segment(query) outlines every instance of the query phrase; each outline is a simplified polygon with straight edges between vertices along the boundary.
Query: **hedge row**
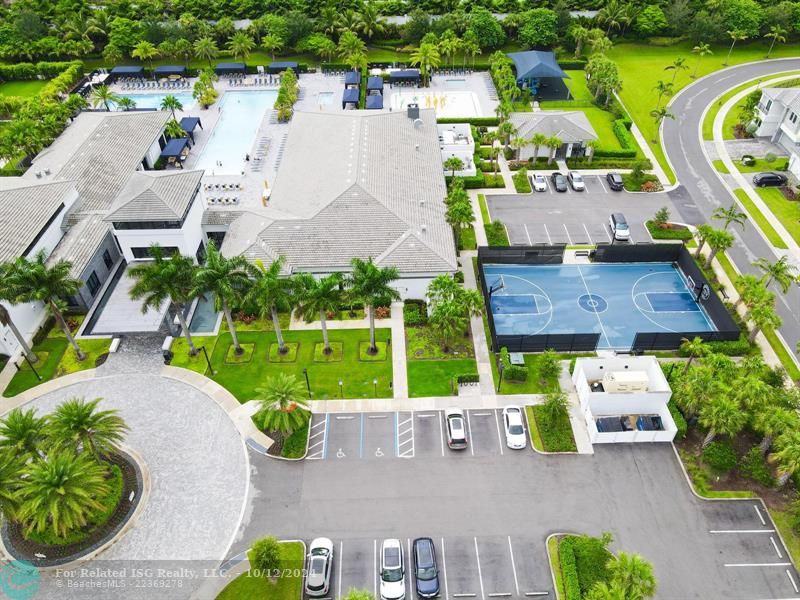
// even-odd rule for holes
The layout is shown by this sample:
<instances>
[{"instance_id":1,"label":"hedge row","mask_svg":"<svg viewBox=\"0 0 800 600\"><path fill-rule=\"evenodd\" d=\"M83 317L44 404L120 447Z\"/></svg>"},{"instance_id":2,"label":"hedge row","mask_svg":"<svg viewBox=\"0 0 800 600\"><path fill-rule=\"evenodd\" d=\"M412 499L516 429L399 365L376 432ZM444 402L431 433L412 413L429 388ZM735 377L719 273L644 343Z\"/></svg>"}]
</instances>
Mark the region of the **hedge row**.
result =
<instances>
[{"instance_id":1,"label":"hedge row","mask_svg":"<svg viewBox=\"0 0 800 600\"><path fill-rule=\"evenodd\" d=\"M503 364L504 376L507 380L511 381L524 382L528 380L528 370L527 366L512 365L507 347L502 347L500 353L501 363Z\"/></svg>"},{"instance_id":2,"label":"hedge row","mask_svg":"<svg viewBox=\"0 0 800 600\"><path fill-rule=\"evenodd\" d=\"M612 127L614 133L623 149L634 151L634 157L637 145L630 132L632 121L627 117L614 120Z\"/></svg>"},{"instance_id":3,"label":"hedge row","mask_svg":"<svg viewBox=\"0 0 800 600\"><path fill-rule=\"evenodd\" d=\"M485 126L490 127L499 125L499 118L495 117L475 117L471 118L443 118L437 119L437 124L449 124L468 123L477 126Z\"/></svg>"},{"instance_id":4,"label":"hedge row","mask_svg":"<svg viewBox=\"0 0 800 600\"><path fill-rule=\"evenodd\" d=\"M464 184L465 189L496 188L503 188L505 185L502 175L482 174L480 175L465 177L460 177ZM447 175L445 178L448 185L453 178Z\"/></svg>"},{"instance_id":5,"label":"hedge row","mask_svg":"<svg viewBox=\"0 0 800 600\"><path fill-rule=\"evenodd\" d=\"M631 159L637 157L637 151L634 149L613 149L597 148L594 152L594 158L616 158Z\"/></svg>"},{"instance_id":6,"label":"hedge row","mask_svg":"<svg viewBox=\"0 0 800 600\"><path fill-rule=\"evenodd\" d=\"M562 573L562 580L564 588L564 596L565 600L581 600L582 598L579 582L576 562L573 545L573 540L570 536L559 541L558 550L559 561Z\"/></svg>"},{"instance_id":7,"label":"hedge row","mask_svg":"<svg viewBox=\"0 0 800 600\"><path fill-rule=\"evenodd\" d=\"M57 76L71 66L78 64L82 70L83 64L81 61L71 61L51 62L41 61L43 62L31 63L0 64L0 79L4 81L19 80L31 80L41 78L46 79L50 79Z\"/></svg>"},{"instance_id":8,"label":"hedge row","mask_svg":"<svg viewBox=\"0 0 800 600\"><path fill-rule=\"evenodd\" d=\"M688 425L683 415L678 408L673 399L668 402L668 408L677 429L676 437L679 439L683 439L685 437L688 430Z\"/></svg>"},{"instance_id":9,"label":"hedge row","mask_svg":"<svg viewBox=\"0 0 800 600\"><path fill-rule=\"evenodd\" d=\"M427 306L424 300L410 299L405 301L403 314L404 316L404 324L408 326L421 326L426 324L428 320Z\"/></svg>"}]
</instances>

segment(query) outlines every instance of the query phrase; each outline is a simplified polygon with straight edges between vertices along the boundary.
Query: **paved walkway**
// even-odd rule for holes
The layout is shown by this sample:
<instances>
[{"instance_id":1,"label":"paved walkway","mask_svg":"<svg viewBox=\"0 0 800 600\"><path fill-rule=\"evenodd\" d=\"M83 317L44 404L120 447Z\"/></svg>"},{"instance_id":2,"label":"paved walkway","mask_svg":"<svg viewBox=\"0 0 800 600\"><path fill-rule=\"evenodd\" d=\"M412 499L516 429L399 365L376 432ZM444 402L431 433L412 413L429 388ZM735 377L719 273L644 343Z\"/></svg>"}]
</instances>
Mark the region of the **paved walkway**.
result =
<instances>
[{"instance_id":1,"label":"paved walkway","mask_svg":"<svg viewBox=\"0 0 800 600\"><path fill-rule=\"evenodd\" d=\"M559 378L559 383L561 390L568 394L568 407L573 434L576 444L577 450L579 454L594 454L594 449L590 441L584 415L580 407L580 402L569 371L569 361L562 361L561 366L561 372Z\"/></svg>"},{"instance_id":2,"label":"paved walkway","mask_svg":"<svg viewBox=\"0 0 800 600\"><path fill-rule=\"evenodd\" d=\"M475 357L477 364L481 396L491 399L496 393L492 376L491 361L493 357L489 350L481 315L470 319L470 324L475 352ZM476 252L465 252L461 252L462 268L464 275L464 286L468 289L479 289L475 276L472 262L472 258L476 256Z\"/></svg>"},{"instance_id":3,"label":"paved walkway","mask_svg":"<svg viewBox=\"0 0 800 600\"><path fill-rule=\"evenodd\" d=\"M391 331L393 378L393 395L394 399L402 399L407 398L409 394L408 389L406 349L406 344L403 311L403 302L394 302L391 306Z\"/></svg>"}]
</instances>

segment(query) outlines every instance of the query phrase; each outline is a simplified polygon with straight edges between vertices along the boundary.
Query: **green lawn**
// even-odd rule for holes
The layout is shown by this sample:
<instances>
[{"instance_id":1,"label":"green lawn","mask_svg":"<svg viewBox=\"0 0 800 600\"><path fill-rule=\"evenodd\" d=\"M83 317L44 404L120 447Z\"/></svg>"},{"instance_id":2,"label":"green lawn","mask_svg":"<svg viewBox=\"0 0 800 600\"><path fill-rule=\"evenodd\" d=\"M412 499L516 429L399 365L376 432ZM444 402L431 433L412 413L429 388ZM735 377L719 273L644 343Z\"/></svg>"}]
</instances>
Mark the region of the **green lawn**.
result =
<instances>
[{"instance_id":1,"label":"green lawn","mask_svg":"<svg viewBox=\"0 0 800 600\"><path fill-rule=\"evenodd\" d=\"M712 161L712 163L717 172L724 174L729 174L730 172L721 159L717 159Z\"/></svg>"},{"instance_id":2,"label":"green lawn","mask_svg":"<svg viewBox=\"0 0 800 600\"><path fill-rule=\"evenodd\" d=\"M450 360L408 360L407 369L409 392L409 397L452 396L453 384L452 379L460 375L477 373L477 364L475 359L454 359Z\"/></svg>"},{"instance_id":3,"label":"green lawn","mask_svg":"<svg viewBox=\"0 0 800 600\"><path fill-rule=\"evenodd\" d=\"M513 382L504 377L498 393L503 394L540 394L558 390L558 381L557 377L547 379L540 376L540 367L542 359L542 354L524 354L525 363L528 368L528 379L524 382ZM499 375L497 371L496 361L492 360L492 365L494 381L497 382ZM558 355L560 359L569 359L576 355Z\"/></svg>"},{"instance_id":4,"label":"green lawn","mask_svg":"<svg viewBox=\"0 0 800 600\"><path fill-rule=\"evenodd\" d=\"M756 188L757 192L793 238L795 242L800 243L800 202L787 200L778 188Z\"/></svg>"},{"instance_id":5,"label":"green lawn","mask_svg":"<svg viewBox=\"0 0 800 600\"><path fill-rule=\"evenodd\" d=\"M359 360L360 344L369 342L369 329L352 330L330 330L330 341L342 343L342 361L318 362L314 360L315 347L321 340L321 333L315 330L303 331L284 331L284 338L288 344L297 344L297 353L295 362L270 362L268 358L270 345L278 343L274 332L268 331L257 332L245 331L238 333L241 344L254 344L251 361L240 364L229 364L224 361L231 343L230 333L224 332L217 338L196 338L196 344L205 343L215 374L208 373L203 352L194 357L188 357L184 338L176 339L173 345L174 358L172 362L173 366L188 368L204 374L226 388L242 403L257 397L256 388L264 385L268 378L280 371L294 374L300 382L304 382L303 368L307 369L313 399L332 399L340 397L339 381L343 381L342 392L344 398L370 398L377 397L392 397L392 347L385 344L390 337L390 329L377 329L376 340L380 343L382 360ZM377 379L377 386L372 382Z\"/></svg>"},{"instance_id":6,"label":"green lawn","mask_svg":"<svg viewBox=\"0 0 800 600\"><path fill-rule=\"evenodd\" d=\"M737 198L742 204L772 245L781 249L787 249L788 247L763 214L743 189L739 188L733 191Z\"/></svg>"},{"instance_id":7,"label":"green lawn","mask_svg":"<svg viewBox=\"0 0 800 600\"><path fill-rule=\"evenodd\" d=\"M281 543L281 560L280 571L287 574L273 581L263 577L252 576L247 572L243 573L230 582L217 597L217 600L298 600L302 597L303 571L305 560L302 544L295 542Z\"/></svg>"},{"instance_id":8,"label":"green lawn","mask_svg":"<svg viewBox=\"0 0 800 600\"><path fill-rule=\"evenodd\" d=\"M477 244L475 231L473 226L471 224L470 226L460 231L459 242L460 240L460 250L477 250Z\"/></svg>"},{"instance_id":9,"label":"green lawn","mask_svg":"<svg viewBox=\"0 0 800 600\"><path fill-rule=\"evenodd\" d=\"M768 171L774 171L789 161L787 157L783 157L777 159L771 163L762 158L756 158L754 165L745 165L740 161L733 161L737 168L742 173L748 173Z\"/></svg>"},{"instance_id":10,"label":"green lawn","mask_svg":"<svg viewBox=\"0 0 800 600\"><path fill-rule=\"evenodd\" d=\"M538 450L546 452L573 452L577 451L568 412L564 413L555 419L551 419L542 405L526 406L528 422L531 429L534 445Z\"/></svg>"},{"instance_id":11,"label":"green lawn","mask_svg":"<svg viewBox=\"0 0 800 600\"><path fill-rule=\"evenodd\" d=\"M689 76L694 72L697 57L691 53L692 43L687 41L672 46L664 47L635 42L617 44L609 51L608 56L617 63L623 83L620 94L625 106L647 140L656 139L658 129L650 113L655 107L658 95L653 89L659 80L671 81L672 73L663 69L672 63L675 58L687 58L690 70L679 73L675 80L675 93L695 80ZM768 44L760 40L749 44L738 43L731 56L730 65L764 59ZM698 71L698 77L702 76L722 68L728 52L727 44L717 44L712 47L714 54L701 59ZM672 182L675 179L660 144L651 144L651 148ZM796 45L782 44L776 46L772 54L773 58L796 56L798 53Z\"/></svg>"},{"instance_id":12,"label":"green lawn","mask_svg":"<svg viewBox=\"0 0 800 600\"><path fill-rule=\"evenodd\" d=\"M8 96L31 97L36 95L48 82L45 80L25 80L23 81L12 81L0 83L0 95Z\"/></svg>"},{"instance_id":13,"label":"green lawn","mask_svg":"<svg viewBox=\"0 0 800 600\"><path fill-rule=\"evenodd\" d=\"M592 107L593 96L588 89L584 70L565 70L565 73L570 77L564 81L570 91L571 99L562 101L541 101L539 106L543 109L563 109L576 108L580 106Z\"/></svg>"},{"instance_id":14,"label":"green lawn","mask_svg":"<svg viewBox=\"0 0 800 600\"><path fill-rule=\"evenodd\" d=\"M792 519L788 511L779 511L775 509L770 509L769 513L773 521L780 532L794 563L797 564L800 559L800 536L796 533L792 527Z\"/></svg>"}]
</instances>

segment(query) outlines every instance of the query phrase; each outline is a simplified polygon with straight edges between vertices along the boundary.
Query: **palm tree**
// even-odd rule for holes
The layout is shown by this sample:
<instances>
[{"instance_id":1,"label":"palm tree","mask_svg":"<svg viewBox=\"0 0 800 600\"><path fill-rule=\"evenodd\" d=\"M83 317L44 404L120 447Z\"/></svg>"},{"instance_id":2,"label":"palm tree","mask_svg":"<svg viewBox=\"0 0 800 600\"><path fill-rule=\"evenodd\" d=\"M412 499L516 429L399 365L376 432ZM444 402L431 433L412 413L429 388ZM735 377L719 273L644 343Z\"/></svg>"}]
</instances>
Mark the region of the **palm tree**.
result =
<instances>
[{"instance_id":1,"label":"palm tree","mask_svg":"<svg viewBox=\"0 0 800 600\"><path fill-rule=\"evenodd\" d=\"M177 120L173 118L168 121L164 129L164 134L170 139L183 138L187 136L186 132L177 121Z\"/></svg>"},{"instance_id":2,"label":"palm tree","mask_svg":"<svg viewBox=\"0 0 800 600\"><path fill-rule=\"evenodd\" d=\"M689 359L685 365L683 373L685 375L689 370L692 363L695 358L704 356L710 352L709 348L703 340L699 337L695 337L691 340L684 338L681 341L680 350L683 352L688 353Z\"/></svg>"},{"instance_id":3,"label":"palm tree","mask_svg":"<svg viewBox=\"0 0 800 600\"><path fill-rule=\"evenodd\" d=\"M622 21L624 17L624 9L617 0L608 0L603 8L598 13L596 18L598 22L607 25L606 36L610 36L611 30L614 29L620 29Z\"/></svg>"},{"instance_id":4,"label":"palm tree","mask_svg":"<svg viewBox=\"0 0 800 600\"><path fill-rule=\"evenodd\" d=\"M602 36L590 38L589 42L591 49L591 55L604 55L612 48L613 44L609 38L601 35Z\"/></svg>"},{"instance_id":5,"label":"palm tree","mask_svg":"<svg viewBox=\"0 0 800 600\"><path fill-rule=\"evenodd\" d=\"M194 53L198 58L207 60L209 68L212 66L212 59L217 56L219 51L216 43L211 37L202 37L194 42Z\"/></svg>"},{"instance_id":6,"label":"palm tree","mask_svg":"<svg viewBox=\"0 0 800 600\"><path fill-rule=\"evenodd\" d=\"M323 340L323 351L326 355L332 352L329 342L327 324L327 313L338 311L344 300L344 279L341 273L335 273L319 280L309 273L302 273L297 276L297 284L300 296L297 314L308 322L312 322L315 317L319 316Z\"/></svg>"},{"instance_id":7,"label":"palm tree","mask_svg":"<svg viewBox=\"0 0 800 600\"><path fill-rule=\"evenodd\" d=\"M360 20L359 15L352 9L346 9L346 10L339 12L336 18L336 30L342 35L347 31L354 33L359 30Z\"/></svg>"},{"instance_id":8,"label":"palm tree","mask_svg":"<svg viewBox=\"0 0 800 600\"><path fill-rule=\"evenodd\" d=\"M684 57L679 57L674 59L672 64L665 67L664 68L665 71L673 70L673 75L671 83L674 87L675 80L677 76L678 72L690 69L685 63L687 59Z\"/></svg>"},{"instance_id":9,"label":"palm tree","mask_svg":"<svg viewBox=\"0 0 800 600\"><path fill-rule=\"evenodd\" d=\"M695 416L699 409L722 392L721 383L711 368L703 365L692 369L683 377L679 380L677 388L676 401L688 419Z\"/></svg>"},{"instance_id":10,"label":"palm tree","mask_svg":"<svg viewBox=\"0 0 800 600\"><path fill-rule=\"evenodd\" d=\"M545 134L540 132L535 132L531 138L530 142L533 146L534 167L538 159L539 150L541 146L546 146L548 138Z\"/></svg>"},{"instance_id":11,"label":"palm tree","mask_svg":"<svg viewBox=\"0 0 800 600\"><path fill-rule=\"evenodd\" d=\"M365 35L366 39L371 39L374 35L382 33L385 29L385 25L381 16L377 5L372 2L366 2L357 17L357 27L358 31Z\"/></svg>"},{"instance_id":12,"label":"palm tree","mask_svg":"<svg viewBox=\"0 0 800 600\"><path fill-rule=\"evenodd\" d=\"M736 280L735 285L739 293L739 297L734 304L734 309L738 309L740 305L744 304L748 307L752 305L753 301L764 296L766 290L763 279L751 274L746 274L741 276Z\"/></svg>"},{"instance_id":13,"label":"palm tree","mask_svg":"<svg viewBox=\"0 0 800 600\"><path fill-rule=\"evenodd\" d=\"M778 473L778 485L781 487L785 485L791 477L800 470L800 430L794 429L785 432L776 438L776 444L777 450L769 456L768 460L773 463L777 463Z\"/></svg>"},{"instance_id":14,"label":"palm tree","mask_svg":"<svg viewBox=\"0 0 800 600\"><path fill-rule=\"evenodd\" d=\"M116 99L116 104L117 108L123 111L128 111L136 108L136 102L130 97L123 96Z\"/></svg>"},{"instance_id":15,"label":"palm tree","mask_svg":"<svg viewBox=\"0 0 800 600\"><path fill-rule=\"evenodd\" d=\"M366 45L353 31L345 30L340 37L337 49L340 56L344 62L348 64L351 68L356 69L365 64L366 60Z\"/></svg>"},{"instance_id":16,"label":"palm tree","mask_svg":"<svg viewBox=\"0 0 800 600\"><path fill-rule=\"evenodd\" d=\"M783 256L773 264L766 258L758 258L752 264L764 272L765 283L764 285L767 290L773 281L777 282L782 292L786 294L793 283L798 283L797 268L788 261L788 256Z\"/></svg>"},{"instance_id":17,"label":"palm tree","mask_svg":"<svg viewBox=\"0 0 800 600\"><path fill-rule=\"evenodd\" d=\"M656 594L657 584L652 564L639 555L620 552L614 560L609 560L607 567L610 574L611 585L620 587L624 592L623 598L641 600L652 597Z\"/></svg>"},{"instance_id":18,"label":"palm tree","mask_svg":"<svg viewBox=\"0 0 800 600\"><path fill-rule=\"evenodd\" d=\"M99 461L106 457L119 451L119 446L123 441L128 427L116 409L104 410L97 410L101 397L87 402L82 398L71 398L58 406L49 418L48 430L56 444L77 452L89 452Z\"/></svg>"},{"instance_id":19,"label":"palm tree","mask_svg":"<svg viewBox=\"0 0 800 600\"><path fill-rule=\"evenodd\" d=\"M255 46L255 43L249 35L243 31L237 31L228 42L227 45L228 50L237 58L241 58L243 61L247 59Z\"/></svg>"},{"instance_id":20,"label":"palm tree","mask_svg":"<svg viewBox=\"0 0 800 600\"><path fill-rule=\"evenodd\" d=\"M702 444L704 448L710 444L718 434L733 436L741 431L747 421L747 415L736 401L727 394L720 394L710 398L699 410L699 424L709 430Z\"/></svg>"},{"instance_id":21,"label":"palm tree","mask_svg":"<svg viewBox=\"0 0 800 600\"><path fill-rule=\"evenodd\" d=\"M39 359L25 338L19 330L11 317L10 312L4 305L0 304L0 324L9 328L22 349L25 355L31 363L36 363ZM13 268L13 263L0 263L0 301L5 301L13 304L15 294L11 287L9 279Z\"/></svg>"},{"instance_id":22,"label":"palm tree","mask_svg":"<svg viewBox=\"0 0 800 600\"><path fill-rule=\"evenodd\" d=\"M733 49L737 41L744 41L748 39L748 35L742 31L736 30L727 32L732 41L729 51L723 64L725 66L727 66Z\"/></svg>"},{"instance_id":23,"label":"palm tree","mask_svg":"<svg viewBox=\"0 0 800 600\"><path fill-rule=\"evenodd\" d=\"M702 250L705 245L707 240L709 236L714 230L712 226L706 223L699 225L696 233L698 245L693 258L699 258Z\"/></svg>"},{"instance_id":24,"label":"palm tree","mask_svg":"<svg viewBox=\"0 0 800 600\"><path fill-rule=\"evenodd\" d=\"M49 531L61 537L87 524L89 520L102 506L100 499L110 493L111 489L106 480L106 468L87 453L76 455L67 449L49 454L44 460L31 463L25 471L25 477L19 491L21 499L17 517L23 523L26 533Z\"/></svg>"},{"instance_id":25,"label":"palm tree","mask_svg":"<svg viewBox=\"0 0 800 600\"><path fill-rule=\"evenodd\" d=\"M727 250L733 245L734 239L732 234L724 230L714 229L709 235L706 240L709 246L710 250L704 266L706 269L710 268L713 260L718 252Z\"/></svg>"},{"instance_id":26,"label":"palm tree","mask_svg":"<svg viewBox=\"0 0 800 600\"><path fill-rule=\"evenodd\" d=\"M245 257L239 256L228 258L223 256L216 246L215 242L209 241L206 250L206 261L195 270L193 296L201 296L209 293L213 295L214 299L215 310L223 312L229 329L236 354L240 355L244 352L240 344L232 315L231 306L239 302L245 294L250 284L250 279L248 275L248 263Z\"/></svg>"},{"instance_id":27,"label":"palm tree","mask_svg":"<svg viewBox=\"0 0 800 600\"><path fill-rule=\"evenodd\" d=\"M249 271L254 281L245 297L244 301L257 307L262 318L271 318L275 331L280 353L284 354L289 351L285 344L279 319L279 311L290 311L295 294L295 287L293 279L280 275L286 260L283 256L266 266L259 261L249 267Z\"/></svg>"},{"instance_id":28,"label":"palm tree","mask_svg":"<svg viewBox=\"0 0 800 600\"><path fill-rule=\"evenodd\" d=\"M657 92L658 94L657 102L655 110L658 110L660 107L661 101L664 96L668 96L672 95L673 89L673 84L659 80L653 90Z\"/></svg>"},{"instance_id":29,"label":"palm tree","mask_svg":"<svg viewBox=\"0 0 800 600\"><path fill-rule=\"evenodd\" d=\"M656 127L655 131L656 135L663 120L667 118L674 119L675 115L669 111L666 107L655 109L649 114L653 117ZM657 143L657 138L655 136L651 141L653 144Z\"/></svg>"},{"instance_id":30,"label":"palm tree","mask_svg":"<svg viewBox=\"0 0 800 600\"><path fill-rule=\"evenodd\" d=\"M279 51L283 48L284 44L283 39L275 35L267 35L262 38L261 47L265 50L269 52L273 61L275 58L275 53Z\"/></svg>"},{"instance_id":31,"label":"palm tree","mask_svg":"<svg viewBox=\"0 0 800 600\"><path fill-rule=\"evenodd\" d=\"M140 60L141 61L148 61L150 66L151 72L153 67L152 60L159 55L158 49L150 42L143 39L142 41L138 42L132 51L131 56Z\"/></svg>"},{"instance_id":32,"label":"palm tree","mask_svg":"<svg viewBox=\"0 0 800 600\"><path fill-rule=\"evenodd\" d=\"M167 95L162 99L160 106L161 110L167 110L171 111L173 121L176 120L175 113L176 110L183 110L183 106L181 102L173 95Z\"/></svg>"},{"instance_id":33,"label":"palm tree","mask_svg":"<svg viewBox=\"0 0 800 600\"><path fill-rule=\"evenodd\" d=\"M176 253L169 257L165 256L164 250L157 244L150 246L150 256L154 260L130 266L129 276L136 281L129 291L131 299L142 300L142 314L149 309L160 310L166 301L170 301L174 304L178 320L189 347L191 356L195 356L198 351L195 347L184 313L187 306L195 297L193 294L195 266L192 259Z\"/></svg>"},{"instance_id":34,"label":"palm tree","mask_svg":"<svg viewBox=\"0 0 800 600\"><path fill-rule=\"evenodd\" d=\"M698 57L693 74L691 75L692 79L697 77L697 72L699 68L701 60L704 56L708 55L713 54L709 44L704 42L700 42L692 48L692 53L698 54Z\"/></svg>"},{"instance_id":35,"label":"palm tree","mask_svg":"<svg viewBox=\"0 0 800 600\"><path fill-rule=\"evenodd\" d=\"M431 70L439 67L441 63L441 58L439 50L435 44L429 43L422 43L417 49L413 51L410 57L410 63L413 65L418 65L423 78L423 85L428 86Z\"/></svg>"},{"instance_id":36,"label":"palm tree","mask_svg":"<svg viewBox=\"0 0 800 600\"><path fill-rule=\"evenodd\" d=\"M304 425L308 418L307 402L303 397L306 391L301 383L291 374L280 372L267 380L266 385L255 389L260 407L257 414L254 418L264 430L277 432L288 435L298 428Z\"/></svg>"},{"instance_id":37,"label":"palm tree","mask_svg":"<svg viewBox=\"0 0 800 600\"><path fill-rule=\"evenodd\" d=\"M108 112L110 110L110 103L118 104L120 100L119 96L112 91L107 85L101 85L93 88L90 94L90 103L94 109L95 108L102 104Z\"/></svg>"},{"instance_id":38,"label":"palm tree","mask_svg":"<svg viewBox=\"0 0 800 600\"><path fill-rule=\"evenodd\" d=\"M23 410L19 408L13 408L0 422L0 449L10 451L17 455L24 457L32 457L38 459L42 457L42 447L44 443L47 421L46 417L37 417L34 409Z\"/></svg>"},{"instance_id":39,"label":"palm tree","mask_svg":"<svg viewBox=\"0 0 800 600\"><path fill-rule=\"evenodd\" d=\"M583 598L586 600L629 600L629 597L625 595L625 590L617 582L596 581Z\"/></svg>"},{"instance_id":40,"label":"palm tree","mask_svg":"<svg viewBox=\"0 0 800 600\"><path fill-rule=\"evenodd\" d=\"M570 27L568 33L575 43L575 47L574 58L577 59L581 56L584 45L589 38L589 30L585 27L576 24Z\"/></svg>"},{"instance_id":41,"label":"palm tree","mask_svg":"<svg viewBox=\"0 0 800 600\"><path fill-rule=\"evenodd\" d=\"M759 446L762 456L766 456L772 445L775 438L784 432L798 429L798 416L796 412L779 406L768 406L753 415L753 428L763 436Z\"/></svg>"},{"instance_id":42,"label":"palm tree","mask_svg":"<svg viewBox=\"0 0 800 600\"><path fill-rule=\"evenodd\" d=\"M563 143L561 139L555 136L547 138L546 145L550 151L548 159L548 164L552 163L556 156L558 150L562 145Z\"/></svg>"},{"instance_id":43,"label":"palm tree","mask_svg":"<svg viewBox=\"0 0 800 600\"><path fill-rule=\"evenodd\" d=\"M506 148L510 143L511 138L517 133L517 129L511 121L505 120L499 124L496 130L496 132L502 141Z\"/></svg>"},{"instance_id":44,"label":"palm tree","mask_svg":"<svg viewBox=\"0 0 800 600\"><path fill-rule=\"evenodd\" d=\"M454 177L456 171L461 171L464 167L464 163L462 159L456 156L451 156L446 159L443 164L444 170L451 170L451 177Z\"/></svg>"},{"instance_id":45,"label":"palm tree","mask_svg":"<svg viewBox=\"0 0 800 600\"><path fill-rule=\"evenodd\" d=\"M370 343L369 354L377 354L377 349L375 338L375 305L387 305L396 300L400 300L400 294L390 284L399 277L399 270L395 267L386 267L382 268L375 265L371 257L366 261L354 257L352 261L352 272L350 280L350 293L352 297L361 302L368 308L370 327Z\"/></svg>"},{"instance_id":46,"label":"palm tree","mask_svg":"<svg viewBox=\"0 0 800 600\"><path fill-rule=\"evenodd\" d=\"M445 216L446 221L453 229L455 233L457 246L460 246L461 230L468 226L474 221L475 217L471 202L467 199L452 202L447 205Z\"/></svg>"},{"instance_id":47,"label":"palm tree","mask_svg":"<svg viewBox=\"0 0 800 600\"><path fill-rule=\"evenodd\" d=\"M0 518L11 520L15 519L18 508L19 500L19 489L21 482L25 461L23 457L8 450L0 450Z\"/></svg>"},{"instance_id":48,"label":"palm tree","mask_svg":"<svg viewBox=\"0 0 800 600\"><path fill-rule=\"evenodd\" d=\"M782 325L782 320L775 310L773 298L767 298L763 301L759 302L751 308L748 315L753 324L753 328L748 338L750 343L754 343L757 336L760 331L766 328L777 329Z\"/></svg>"},{"instance_id":49,"label":"palm tree","mask_svg":"<svg viewBox=\"0 0 800 600\"><path fill-rule=\"evenodd\" d=\"M63 330L79 361L83 361L87 357L76 342L63 316L61 309L63 297L75 296L85 283L71 275L72 265L69 261L60 260L51 266L47 266L47 258L44 251L39 251L32 261L23 256L16 260L11 268L9 277L10 287L16 295L15 302L42 302L47 306Z\"/></svg>"},{"instance_id":50,"label":"palm tree","mask_svg":"<svg viewBox=\"0 0 800 600\"><path fill-rule=\"evenodd\" d=\"M786 39L785 35L787 32L787 30L779 25L774 25L770 27L770 31L763 36L766 38L770 38L771 40L770 46L767 53L766 58L769 59L774 46L776 42L785 43Z\"/></svg>"},{"instance_id":51,"label":"palm tree","mask_svg":"<svg viewBox=\"0 0 800 600\"><path fill-rule=\"evenodd\" d=\"M188 70L189 59L193 49L192 44L188 39L182 38L178 38L174 43L174 51L177 56L181 56L184 60L184 64Z\"/></svg>"},{"instance_id":52,"label":"palm tree","mask_svg":"<svg viewBox=\"0 0 800 600\"><path fill-rule=\"evenodd\" d=\"M739 225L744 229L745 223L747 216L744 212L740 211L737 204L733 203L727 208L719 207L714 210L712 214L712 218L724 221L723 228L725 231L731 223L735 223Z\"/></svg>"}]
</instances>

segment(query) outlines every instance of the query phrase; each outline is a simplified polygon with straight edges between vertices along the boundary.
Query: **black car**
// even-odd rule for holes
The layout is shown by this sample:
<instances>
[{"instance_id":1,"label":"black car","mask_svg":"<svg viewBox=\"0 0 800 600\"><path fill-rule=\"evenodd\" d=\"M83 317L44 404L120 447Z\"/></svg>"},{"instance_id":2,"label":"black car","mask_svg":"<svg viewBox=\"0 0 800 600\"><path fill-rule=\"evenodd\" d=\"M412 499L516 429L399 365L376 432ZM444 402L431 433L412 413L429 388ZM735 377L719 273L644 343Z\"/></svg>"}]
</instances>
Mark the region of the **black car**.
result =
<instances>
[{"instance_id":1,"label":"black car","mask_svg":"<svg viewBox=\"0 0 800 600\"><path fill-rule=\"evenodd\" d=\"M552 185L557 192L566 192L568 189L568 184L567 179L564 175L559 172L554 172L551 176Z\"/></svg>"},{"instance_id":2,"label":"black car","mask_svg":"<svg viewBox=\"0 0 800 600\"><path fill-rule=\"evenodd\" d=\"M773 172L765 172L756 174L753 178L753 182L756 187L777 186L782 186L787 183L788 179L785 175Z\"/></svg>"},{"instance_id":3,"label":"black car","mask_svg":"<svg viewBox=\"0 0 800 600\"><path fill-rule=\"evenodd\" d=\"M434 543L432 539L428 538L419 538L414 540L412 549L414 564L414 570L417 595L422 598L433 598L439 594L440 588Z\"/></svg>"},{"instance_id":4,"label":"black car","mask_svg":"<svg viewBox=\"0 0 800 600\"><path fill-rule=\"evenodd\" d=\"M606 179L608 183L610 188L615 191L622 191L624 188L623 180L620 174L611 172L607 174Z\"/></svg>"}]
</instances>

